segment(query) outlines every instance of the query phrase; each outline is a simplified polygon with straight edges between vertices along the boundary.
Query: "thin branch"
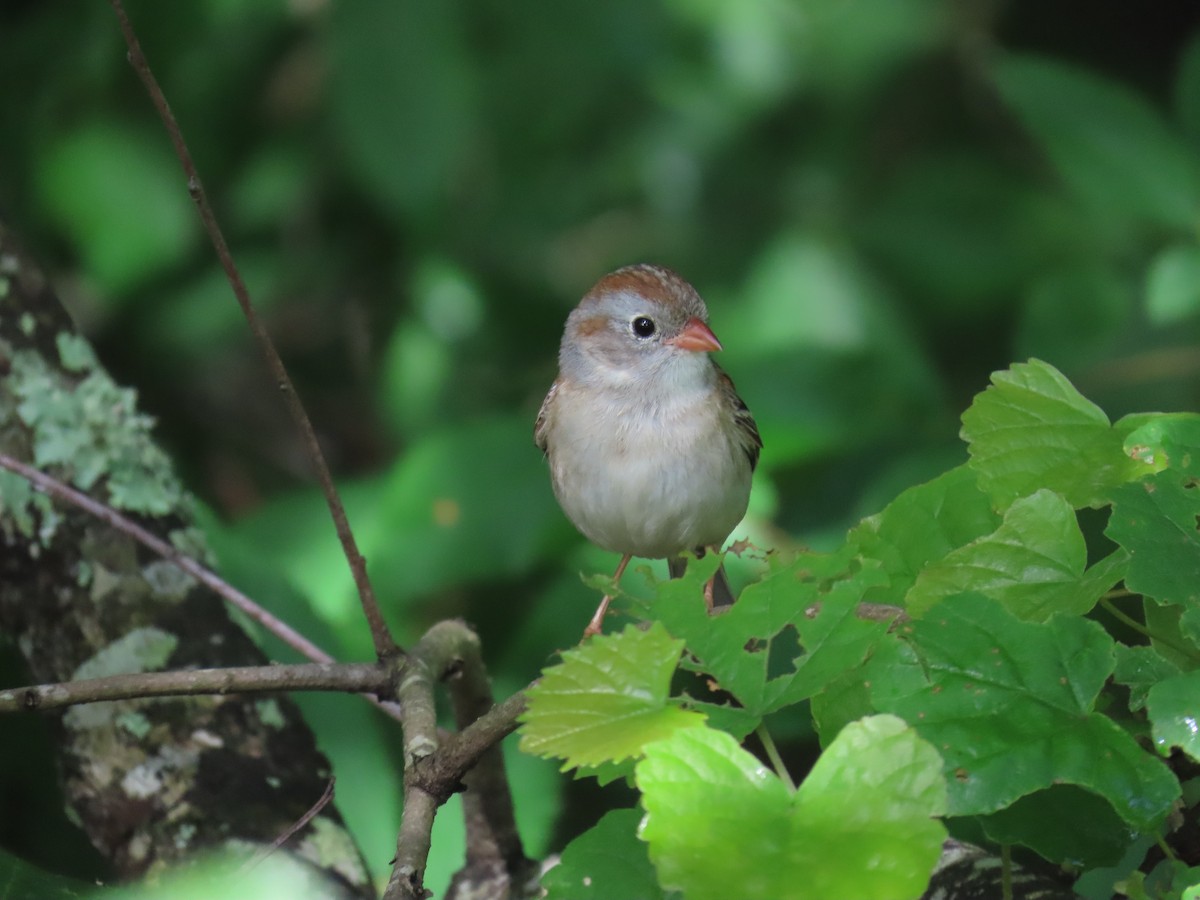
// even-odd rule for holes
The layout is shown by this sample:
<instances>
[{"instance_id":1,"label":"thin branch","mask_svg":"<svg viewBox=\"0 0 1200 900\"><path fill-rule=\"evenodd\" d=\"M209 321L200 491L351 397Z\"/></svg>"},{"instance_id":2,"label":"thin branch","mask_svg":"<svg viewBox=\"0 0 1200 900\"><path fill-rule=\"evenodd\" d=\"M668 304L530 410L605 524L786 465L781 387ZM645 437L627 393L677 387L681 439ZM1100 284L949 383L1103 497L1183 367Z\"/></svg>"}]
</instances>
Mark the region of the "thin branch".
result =
<instances>
[{"instance_id":1,"label":"thin branch","mask_svg":"<svg viewBox=\"0 0 1200 900\"><path fill-rule=\"evenodd\" d=\"M137 541L163 558L171 562L248 616L302 655L319 664L335 664L335 658L207 568L109 506L6 454L0 454L0 467L21 475L46 494L79 508ZM385 713L398 721L402 721L399 705L386 701L368 695L370 700Z\"/></svg>"},{"instance_id":2,"label":"thin branch","mask_svg":"<svg viewBox=\"0 0 1200 900\"><path fill-rule=\"evenodd\" d=\"M431 792L439 790L442 785L452 785L458 782L486 751L514 731L518 725L517 718L525 710L527 703L525 692L521 690L479 717L470 726L444 740L436 753L414 763L411 781Z\"/></svg>"},{"instance_id":3,"label":"thin branch","mask_svg":"<svg viewBox=\"0 0 1200 900\"><path fill-rule=\"evenodd\" d=\"M299 430L334 523L337 534L354 579L378 657L381 661L402 652L388 629L368 578L365 559L359 551L342 504L310 420L282 361L252 304L248 291L234 262L203 187L197 169L171 109L142 51L135 32L120 0L110 0L128 48L129 61L145 87L165 127L187 179L188 189L231 287L289 411Z\"/></svg>"},{"instance_id":4,"label":"thin branch","mask_svg":"<svg viewBox=\"0 0 1200 900\"><path fill-rule=\"evenodd\" d=\"M281 847L301 830L333 800L336 778L331 776L322 794L314 804L300 818L274 840L270 847L264 849L241 867L241 872L247 872L254 868Z\"/></svg>"},{"instance_id":5,"label":"thin branch","mask_svg":"<svg viewBox=\"0 0 1200 900\"><path fill-rule=\"evenodd\" d=\"M277 692L299 690L374 694L386 696L390 690L391 679L386 667L376 663L332 663L323 664L275 665L124 674L84 680L0 690L0 713L53 709L94 702L171 696Z\"/></svg>"},{"instance_id":6,"label":"thin branch","mask_svg":"<svg viewBox=\"0 0 1200 900\"><path fill-rule=\"evenodd\" d=\"M55 479L51 476L6 454L0 454L0 467L21 475L45 493L83 510L117 530L129 536L163 558L171 562L254 620L302 655L316 663L333 663L334 658L291 627L270 613L210 570L114 509Z\"/></svg>"},{"instance_id":7,"label":"thin branch","mask_svg":"<svg viewBox=\"0 0 1200 900\"><path fill-rule=\"evenodd\" d=\"M426 781L413 778L418 764L440 754L434 694L435 684L462 667L464 656L478 653L478 638L466 624L457 620L446 620L433 625L422 637L407 658L407 665L396 686L397 698L404 710L403 733L403 755L405 763L405 788L401 822L393 868L383 896L387 900L415 900L425 897L424 876L431 844L431 833L437 810L460 785L460 780Z\"/></svg>"},{"instance_id":8,"label":"thin branch","mask_svg":"<svg viewBox=\"0 0 1200 900\"><path fill-rule=\"evenodd\" d=\"M513 885L524 883L538 866L526 857L517 828L512 796L498 738L481 753L466 778L468 803L464 805L467 830L467 871L478 869L489 871L494 868L493 861L498 856L501 871ZM460 732L495 707L493 692L484 665L478 636L471 630L459 656L460 662L446 680Z\"/></svg>"}]
</instances>

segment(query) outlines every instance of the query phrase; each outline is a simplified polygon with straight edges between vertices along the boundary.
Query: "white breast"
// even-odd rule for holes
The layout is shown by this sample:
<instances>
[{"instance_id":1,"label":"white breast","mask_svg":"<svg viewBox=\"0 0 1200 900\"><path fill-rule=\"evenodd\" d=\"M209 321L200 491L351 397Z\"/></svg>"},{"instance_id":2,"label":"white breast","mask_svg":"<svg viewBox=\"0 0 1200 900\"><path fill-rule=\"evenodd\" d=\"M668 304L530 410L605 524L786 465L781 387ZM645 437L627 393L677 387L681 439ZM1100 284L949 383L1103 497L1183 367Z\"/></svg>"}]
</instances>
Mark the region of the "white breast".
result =
<instances>
[{"instance_id":1,"label":"white breast","mask_svg":"<svg viewBox=\"0 0 1200 900\"><path fill-rule=\"evenodd\" d=\"M685 394L672 389L670 397L592 392L587 403L576 403L563 396L556 398L553 427L549 432L548 451L555 494L568 517L592 542L610 551L652 558L670 557L682 551L722 543L744 515L750 491L751 467L745 452L736 443L730 423L717 418L730 413L713 404L711 387L705 389ZM584 389L563 385L561 392L578 392Z\"/></svg>"}]
</instances>

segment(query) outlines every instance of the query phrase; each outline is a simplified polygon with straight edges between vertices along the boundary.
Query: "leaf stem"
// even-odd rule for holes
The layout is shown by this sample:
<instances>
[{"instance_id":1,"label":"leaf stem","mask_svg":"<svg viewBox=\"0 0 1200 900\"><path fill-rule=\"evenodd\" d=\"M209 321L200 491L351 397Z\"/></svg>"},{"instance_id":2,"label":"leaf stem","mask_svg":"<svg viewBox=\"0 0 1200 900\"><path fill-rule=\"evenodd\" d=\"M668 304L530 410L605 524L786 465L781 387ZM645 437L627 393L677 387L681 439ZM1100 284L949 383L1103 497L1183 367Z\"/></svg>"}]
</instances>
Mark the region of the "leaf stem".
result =
<instances>
[{"instance_id":1,"label":"leaf stem","mask_svg":"<svg viewBox=\"0 0 1200 900\"><path fill-rule=\"evenodd\" d=\"M1145 636L1151 640L1164 645L1193 660L1200 660L1200 656L1195 650L1153 631L1117 607L1112 601L1109 596L1105 594L1099 601L1100 606L1113 617L1131 629Z\"/></svg>"},{"instance_id":2,"label":"leaf stem","mask_svg":"<svg viewBox=\"0 0 1200 900\"><path fill-rule=\"evenodd\" d=\"M1003 900L1013 900L1012 869L1011 844L1003 843L1000 848L1001 856L1001 880L1002 896Z\"/></svg>"},{"instance_id":3,"label":"leaf stem","mask_svg":"<svg viewBox=\"0 0 1200 900\"><path fill-rule=\"evenodd\" d=\"M760 722L754 732L762 744L775 772L790 792L794 792L796 787L786 768L775 744L764 723Z\"/></svg>"},{"instance_id":4,"label":"leaf stem","mask_svg":"<svg viewBox=\"0 0 1200 900\"><path fill-rule=\"evenodd\" d=\"M1156 843L1167 859L1173 861L1173 862L1178 861L1178 857L1164 838L1160 835L1156 838Z\"/></svg>"}]
</instances>

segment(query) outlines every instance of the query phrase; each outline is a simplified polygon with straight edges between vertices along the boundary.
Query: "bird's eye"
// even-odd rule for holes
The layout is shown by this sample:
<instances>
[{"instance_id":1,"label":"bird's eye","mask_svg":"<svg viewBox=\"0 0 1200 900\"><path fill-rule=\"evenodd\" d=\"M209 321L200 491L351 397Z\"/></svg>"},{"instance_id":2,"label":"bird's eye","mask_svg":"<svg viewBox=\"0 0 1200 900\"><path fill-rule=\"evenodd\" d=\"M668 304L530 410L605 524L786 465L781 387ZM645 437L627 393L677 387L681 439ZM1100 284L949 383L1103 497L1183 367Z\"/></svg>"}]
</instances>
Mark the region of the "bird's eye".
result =
<instances>
[{"instance_id":1,"label":"bird's eye","mask_svg":"<svg viewBox=\"0 0 1200 900\"><path fill-rule=\"evenodd\" d=\"M633 319L631 323L631 329L636 336L643 339L651 337L656 332L656 326L653 320L645 316L640 316Z\"/></svg>"}]
</instances>

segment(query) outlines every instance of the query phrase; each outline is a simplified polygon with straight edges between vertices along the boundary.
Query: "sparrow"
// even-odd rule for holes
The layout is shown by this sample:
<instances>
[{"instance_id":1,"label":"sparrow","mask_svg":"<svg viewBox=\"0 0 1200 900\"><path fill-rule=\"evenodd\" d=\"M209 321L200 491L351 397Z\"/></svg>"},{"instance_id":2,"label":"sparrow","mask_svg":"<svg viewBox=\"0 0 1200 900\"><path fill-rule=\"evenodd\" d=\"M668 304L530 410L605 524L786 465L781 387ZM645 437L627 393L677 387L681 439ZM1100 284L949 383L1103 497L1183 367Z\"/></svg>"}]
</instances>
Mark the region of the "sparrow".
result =
<instances>
[{"instance_id":1,"label":"sparrow","mask_svg":"<svg viewBox=\"0 0 1200 900\"><path fill-rule=\"evenodd\" d=\"M680 577L687 566L683 551L717 550L744 516L762 443L755 421L727 374L708 355L723 348L708 324L708 310L695 288L671 269L641 263L602 276L568 316L559 351L559 373L541 405L534 428L535 442L547 459L556 498L572 524L596 546L622 555L614 577L618 582L632 556L667 559L671 577ZM734 599L722 566L704 588L708 610L731 604ZM597 634L612 597L605 595L583 635Z\"/></svg>"}]
</instances>

